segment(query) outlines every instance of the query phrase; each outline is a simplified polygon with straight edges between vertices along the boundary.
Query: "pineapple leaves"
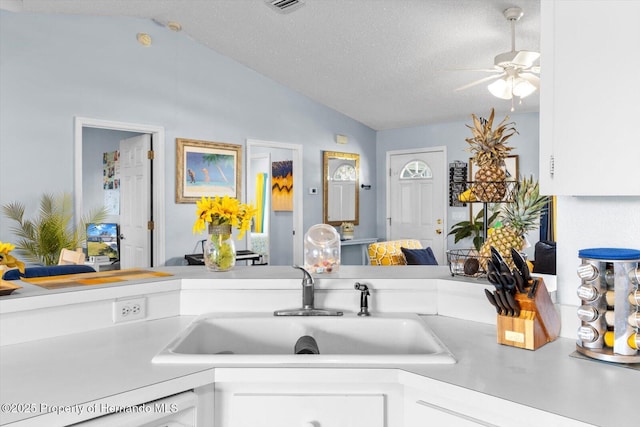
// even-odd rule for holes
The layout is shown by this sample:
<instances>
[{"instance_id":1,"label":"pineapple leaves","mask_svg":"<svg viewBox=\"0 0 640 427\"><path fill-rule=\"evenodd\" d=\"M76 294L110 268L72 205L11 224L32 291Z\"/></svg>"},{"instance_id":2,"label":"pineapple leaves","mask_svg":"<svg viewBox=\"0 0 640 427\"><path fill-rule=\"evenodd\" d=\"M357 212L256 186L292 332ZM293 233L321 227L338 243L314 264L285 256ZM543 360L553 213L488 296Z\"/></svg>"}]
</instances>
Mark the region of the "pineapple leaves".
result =
<instances>
[{"instance_id":1,"label":"pineapple leaves","mask_svg":"<svg viewBox=\"0 0 640 427\"><path fill-rule=\"evenodd\" d=\"M505 145L508 139L518 133L513 122L509 122L509 117L507 116L501 121L495 130L492 130L495 116L495 109L492 107L489 119L485 120L472 113L473 126L466 125L472 132L472 138L464 138L469 145L467 150L473 154L473 159L480 167L487 166L493 166L498 167L502 165L504 158L508 157L509 153L513 148Z\"/></svg>"},{"instance_id":2,"label":"pineapple leaves","mask_svg":"<svg viewBox=\"0 0 640 427\"><path fill-rule=\"evenodd\" d=\"M548 197L540 195L538 182L532 177L522 179L518 184L515 192L513 196L513 202L505 204L501 210L501 214L504 223L510 226L520 235L538 228L539 215L547 209Z\"/></svg>"}]
</instances>

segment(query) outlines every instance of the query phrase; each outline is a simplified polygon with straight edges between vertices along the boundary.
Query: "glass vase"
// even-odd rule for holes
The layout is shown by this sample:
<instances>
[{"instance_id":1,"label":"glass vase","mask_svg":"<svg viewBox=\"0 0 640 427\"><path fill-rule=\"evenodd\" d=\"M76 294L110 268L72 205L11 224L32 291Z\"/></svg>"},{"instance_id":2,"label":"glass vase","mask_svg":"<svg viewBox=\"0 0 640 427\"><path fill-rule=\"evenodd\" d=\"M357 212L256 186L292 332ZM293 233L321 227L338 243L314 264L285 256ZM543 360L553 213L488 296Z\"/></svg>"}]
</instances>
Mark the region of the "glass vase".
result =
<instances>
[{"instance_id":1,"label":"glass vase","mask_svg":"<svg viewBox=\"0 0 640 427\"><path fill-rule=\"evenodd\" d=\"M204 261L206 266L209 271L226 271L231 269L235 266L236 256L235 244L232 238L232 232L230 223L225 225L209 225L209 236L204 247Z\"/></svg>"}]
</instances>

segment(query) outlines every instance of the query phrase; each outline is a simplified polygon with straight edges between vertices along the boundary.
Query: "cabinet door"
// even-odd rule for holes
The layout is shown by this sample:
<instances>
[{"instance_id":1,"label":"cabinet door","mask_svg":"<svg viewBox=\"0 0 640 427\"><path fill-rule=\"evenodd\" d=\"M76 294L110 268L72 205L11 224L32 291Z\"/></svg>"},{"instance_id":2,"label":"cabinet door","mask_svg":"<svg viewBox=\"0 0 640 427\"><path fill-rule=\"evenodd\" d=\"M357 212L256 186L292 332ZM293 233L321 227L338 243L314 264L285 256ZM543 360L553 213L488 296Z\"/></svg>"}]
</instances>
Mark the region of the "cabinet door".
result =
<instances>
[{"instance_id":1,"label":"cabinet door","mask_svg":"<svg viewBox=\"0 0 640 427\"><path fill-rule=\"evenodd\" d=\"M139 405L133 405L126 411L118 412L76 424L73 426L92 427L119 427L123 426L156 427L178 426L189 427L196 426L196 417L198 402L197 395L190 391ZM109 410L99 404L91 406L94 410Z\"/></svg>"},{"instance_id":2,"label":"cabinet door","mask_svg":"<svg viewBox=\"0 0 640 427\"><path fill-rule=\"evenodd\" d=\"M540 188L545 194L568 195L640 195L640 180L636 177L640 163L640 146L638 134L640 87L637 83L640 57L637 53L640 48L640 26L637 21L640 14L640 2L595 0L555 1L543 0L541 4L541 59L540 124Z\"/></svg>"},{"instance_id":3,"label":"cabinet door","mask_svg":"<svg viewBox=\"0 0 640 427\"><path fill-rule=\"evenodd\" d=\"M384 394L369 394L299 394L236 393L232 396L230 424L233 427L320 427L338 426L361 427L385 427Z\"/></svg>"},{"instance_id":4,"label":"cabinet door","mask_svg":"<svg viewBox=\"0 0 640 427\"><path fill-rule=\"evenodd\" d=\"M460 427L483 426L487 427L500 426L537 427L543 426L566 427L586 427L587 424L506 400L460 387L425 378L421 378L416 381L413 386L406 386L404 392L404 427L438 427L443 426Z\"/></svg>"},{"instance_id":5,"label":"cabinet door","mask_svg":"<svg viewBox=\"0 0 640 427\"><path fill-rule=\"evenodd\" d=\"M450 409L421 400L416 400L412 408L408 408L405 414L405 427L420 427L437 426L460 427L494 426L495 425Z\"/></svg>"}]
</instances>

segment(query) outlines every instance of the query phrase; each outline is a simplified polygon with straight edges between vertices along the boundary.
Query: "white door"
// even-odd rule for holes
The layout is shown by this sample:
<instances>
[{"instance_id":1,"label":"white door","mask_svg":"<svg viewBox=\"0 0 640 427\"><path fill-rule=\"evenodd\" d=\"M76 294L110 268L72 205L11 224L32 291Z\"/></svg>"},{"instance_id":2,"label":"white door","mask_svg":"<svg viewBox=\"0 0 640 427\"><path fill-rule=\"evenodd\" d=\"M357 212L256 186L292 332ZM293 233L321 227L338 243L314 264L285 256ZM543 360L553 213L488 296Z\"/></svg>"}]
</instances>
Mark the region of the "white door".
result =
<instances>
[{"instance_id":1,"label":"white door","mask_svg":"<svg viewBox=\"0 0 640 427\"><path fill-rule=\"evenodd\" d=\"M151 137L148 133L120 141L120 171L121 175L120 190L120 230L121 234L120 249L120 265L122 269L138 267L151 267L151 262L150 246L151 232L148 228L148 223L151 219L151 163L148 154L151 149Z\"/></svg>"},{"instance_id":2,"label":"white door","mask_svg":"<svg viewBox=\"0 0 640 427\"><path fill-rule=\"evenodd\" d=\"M412 151L397 151L387 153L387 161L389 172L389 183L387 187L388 240L409 239L415 239L420 240L423 248L431 247L437 260L440 265L446 264L445 248L446 224L445 184L446 180L445 169L446 155L443 147L438 147L430 150Z\"/></svg>"}]
</instances>

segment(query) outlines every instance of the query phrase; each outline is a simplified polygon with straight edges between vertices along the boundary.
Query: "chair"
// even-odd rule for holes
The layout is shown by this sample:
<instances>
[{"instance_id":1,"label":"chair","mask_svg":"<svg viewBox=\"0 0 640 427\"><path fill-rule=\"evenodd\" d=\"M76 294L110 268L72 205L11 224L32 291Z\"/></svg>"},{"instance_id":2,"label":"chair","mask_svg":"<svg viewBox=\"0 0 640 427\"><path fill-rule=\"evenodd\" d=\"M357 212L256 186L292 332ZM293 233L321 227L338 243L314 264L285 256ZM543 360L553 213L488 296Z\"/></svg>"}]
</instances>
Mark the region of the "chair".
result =
<instances>
[{"instance_id":1,"label":"chair","mask_svg":"<svg viewBox=\"0 0 640 427\"><path fill-rule=\"evenodd\" d=\"M413 239L407 239L403 240L397 240L373 243L368 246L368 252L371 265L380 265L384 266L391 265L406 265L407 263L405 257L401 251L401 247L412 249L423 249L420 241Z\"/></svg>"},{"instance_id":2,"label":"chair","mask_svg":"<svg viewBox=\"0 0 640 427\"><path fill-rule=\"evenodd\" d=\"M60 255L58 265L83 265L85 262L85 254L81 251L74 251L66 249L62 249Z\"/></svg>"},{"instance_id":3,"label":"chair","mask_svg":"<svg viewBox=\"0 0 640 427\"><path fill-rule=\"evenodd\" d=\"M540 241L535 244L534 260L532 272L535 273L556 275L556 242L552 241Z\"/></svg>"}]
</instances>

